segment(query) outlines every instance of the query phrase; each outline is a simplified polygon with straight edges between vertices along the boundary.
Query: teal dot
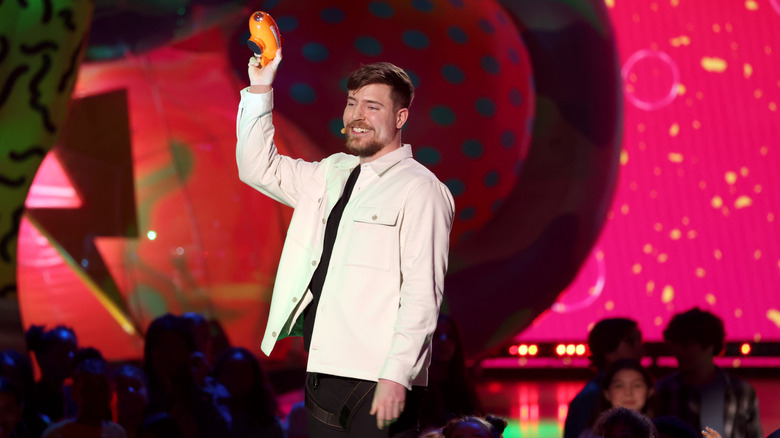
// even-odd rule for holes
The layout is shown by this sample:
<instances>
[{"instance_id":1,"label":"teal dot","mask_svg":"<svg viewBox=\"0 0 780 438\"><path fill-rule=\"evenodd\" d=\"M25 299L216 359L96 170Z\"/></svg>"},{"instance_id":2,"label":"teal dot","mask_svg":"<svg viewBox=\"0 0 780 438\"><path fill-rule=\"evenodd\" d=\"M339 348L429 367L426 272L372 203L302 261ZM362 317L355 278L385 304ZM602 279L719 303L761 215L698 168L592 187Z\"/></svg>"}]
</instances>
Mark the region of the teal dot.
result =
<instances>
[{"instance_id":1,"label":"teal dot","mask_svg":"<svg viewBox=\"0 0 780 438\"><path fill-rule=\"evenodd\" d=\"M487 173L483 179L483 182L486 187L491 188L497 185L498 184L500 175L497 171L491 171Z\"/></svg>"},{"instance_id":2,"label":"teal dot","mask_svg":"<svg viewBox=\"0 0 780 438\"><path fill-rule=\"evenodd\" d=\"M483 153L484 149L483 143L476 139L468 139L463 142L461 148L463 153L468 157L473 159L477 159L481 157Z\"/></svg>"},{"instance_id":3,"label":"teal dot","mask_svg":"<svg viewBox=\"0 0 780 438\"><path fill-rule=\"evenodd\" d=\"M281 0L266 0L263 4L262 10L267 10L272 9L275 7L279 4Z\"/></svg>"},{"instance_id":4,"label":"teal dot","mask_svg":"<svg viewBox=\"0 0 780 438\"><path fill-rule=\"evenodd\" d=\"M500 24L505 25L509 24L509 20L508 20L506 15L501 11L500 10L495 13L496 18Z\"/></svg>"},{"instance_id":5,"label":"teal dot","mask_svg":"<svg viewBox=\"0 0 780 438\"><path fill-rule=\"evenodd\" d=\"M402 35L402 39L405 44L410 47L414 49L426 49L429 45L429 40L427 36L422 32L418 30L406 30Z\"/></svg>"},{"instance_id":6,"label":"teal dot","mask_svg":"<svg viewBox=\"0 0 780 438\"><path fill-rule=\"evenodd\" d=\"M500 69L500 65L498 61L495 57L489 55L485 55L481 60L482 67L487 73L495 75L499 73Z\"/></svg>"},{"instance_id":7,"label":"teal dot","mask_svg":"<svg viewBox=\"0 0 780 438\"><path fill-rule=\"evenodd\" d=\"M491 210L494 214L495 213L500 209L503 204L504 200L499 198L500 199L495 200L491 206Z\"/></svg>"},{"instance_id":8,"label":"teal dot","mask_svg":"<svg viewBox=\"0 0 780 438\"><path fill-rule=\"evenodd\" d=\"M522 104L523 100L523 96L521 92L517 89L516 88L512 88L509 93L509 97L511 104L517 107L518 107Z\"/></svg>"},{"instance_id":9,"label":"teal dot","mask_svg":"<svg viewBox=\"0 0 780 438\"><path fill-rule=\"evenodd\" d=\"M372 56L376 56L382 53L382 46L380 42L376 39L372 37L368 36L362 36L355 39L355 48L361 53L365 55Z\"/></svg>"},{"instance_id":10,"label":"teal dot","mask_svg":"<svg viewBox=\"0 0 780 438\"><path fill-rule=\"evenodd\" d=\"M314 103L316 100L316 94L314 90L307 84L303 83L295 83L290 88L290 95L292 99L301 104L308 105Z\"/></svg>"},{"instance_id":11,"label":"teal dot","mask_svg":"<svg viewBox=\"0 0 780 438\"><path fill-rule=\"evenodd\" d=\"M495 30L493 26L490 22L489 20L483 18L479 20L478 24L481 30L487 34L491 35L495 33Z\"/></svg>"},{"instance_id":12,"label":"teal dot","mask_svg":"<svg viewBox=\"0 0 780 438\"><path fill-rule=\"evenodd\" d=\"M461 180L457 179L450 179L446 181L445 180L445 184L451 192L453 196L458 196L465 192L465 184Z\"/></svg>"},{"instance_id":13,"label":"teal dot","mask_svg":"<svg viewBox=\"0 0 780 438\"><path fill-rule=\"evenodd\" d=\"M413 0L412 2L412 6L416 9L421 12L431 12L433 9L433 3L429 0Z\"/></svg>"},{"instance_id":14,"label":"teal dot","mask_svg":"<svg viewBox=\"0 0 780 438\"><path fill-rule=\"evenodd\" d=\"M382 1L375 1L370 4L368 8L371 13L377 17L386 19L392 17L395 13L394 9L391 5L386 2Z\"/></svg>"},{"instance_id":15,"label":"teal dot","mask_svg":"<svg viewBox=\"0 0 780 438\"><path fill-rule=\"evenodd\" d=\"M491 99L486 97L482 97L475 101L475 109L481 116L486 117L491 117L495 115L496 109L495 105Z\"/></svg>"},{"instance_id":16,"label":"teal dot","mask_svg":"<svg viewBox=\"0 0 780 438\"><path fill-rule=\"evenodd\" d=\"M447 32L449 37L456 43L460 44L464 44L468 43L469 38L465 31L460 28L461 27L455 26L450 26Z\"/></svg>"},{"instance_id":17,"label":"teal dot","mask_svg":"<svg viewBox=\"0 0 780 438\"><path fill-rule=\"evenodd\" d=\"M449 107L443 106L437 106L431 109L430 116L436 124L445 126L452 125L455 121L455 114Z\"/></svg>"},{"instance_id":18,"label":"teal dot","mask_svg":"<svg viewBox=\"0 0 780 438\"><path fill-rule=\"evenodd\" d=\"M303 50L303 54L306 59L312 62L322 62L328 59L329 55L328 49L324 45L315 42L304 45Z\"/></svg>"},{"instance_id":19,"label":"teal dot","mask_svg":"<svg viewBox=\"0 0 780 438\"><path fill-rule=\"evenodd\" d=\"M516 140L516 136L514 132L509 130L505 130L501 135L500 140L502 146L506 148L510 148L511 147L515 144Z\"/></svg>"},{"instance_id":20,"label":"teal dot","mask_svg":"<svg viewBox=\"0 0 780 438\"><path fill-rule=\"evenodd\" d=\"M520 161L516 162L513 170L515 175L518 176L519 176L522 170L524 162L524 160L518 160Z\"/></svg>"},{"instance_id":21,"label":"teal dot","mask_svg":"<svg viewBox=\"0 0 780 438\"><path fill-rule=\"evenodd\" d=\"M345 14L343 10L339 8L331 7L327 7L322 10L320 14L320 18L324 21L331 24L337 24L343 22L345 18Z\"/></svg>"},{"instance_id":22,"label":"teal dot","mask_svg":"<svg viewBox=\"0 0 780 438\"><path fill-rule=\"evenodd\" d=\"M450 0L449 3L453 6L458 8L462 8L464 5L464 4L463 0Z\"/></svg>"},{"instance_id":23,"label":"teal dot","mask_svg":"<svg viewBox=\"0 0 780 438\"><path fill-rule=\"evenodd\" d=\"M453 84L459 84L465 81L465 76L463 72L460 68L456 66L451 64L447 64L442 67L441 73L445 80Z\"/></svg>"},{"instance_id":24,"label":"teal dot","mask_svg":"<svg viewBox=\"0 0 780 438\"><path fill-rule=\"evenodd\" d=\"M341 118L332 118L328 123L328 128L329 132L339 138L344 138L344 134L341 134L341 130L344 126Z\"/></svg>"},{"instance_id":25,"label":"teal dot","mask_svg":"<svg viewBox=\"0 0 780 438\"><path fill-rule=\"evenodd\" d=\"M420 148L415 152L415 156L418 161L423 164L428 166L432 166L438 164L441 160L441 155L438 150L432 147L425 146Z\"/></svg>"},{"instance_id":26,"label":"teal dot","mask_svg":"<svg viewBox=\"0 0 780 438\"><path fill-rule=\"evenodd\" d=\"M472 206L468 206L460 210L458 216L460 220L467 221L472 220L476 213L476 208Z\"/></svg>"},{"instance_id":27,"label":"teal dot","mask_svg":"<svg viewBox=\"0 0 780 438\"><path fill-rule=\"evenodd\" d=\"M282 33L287 32L291 32L297 28L299 24L298 19L294 16L283 16L276 19L275 20L279 29Z\"/></svg>"},{"instance_id":28,"label":"teal dot","mask_svg":"<svg viewBox=\"0 0 780 438\"><path fill-rule=\"evenodd\" d=\"M520 60L520 58L518 52L513 48L509 48L508 51L508 55L511 62L515 65L519 64Z\"/></svg>"}]
</instances>

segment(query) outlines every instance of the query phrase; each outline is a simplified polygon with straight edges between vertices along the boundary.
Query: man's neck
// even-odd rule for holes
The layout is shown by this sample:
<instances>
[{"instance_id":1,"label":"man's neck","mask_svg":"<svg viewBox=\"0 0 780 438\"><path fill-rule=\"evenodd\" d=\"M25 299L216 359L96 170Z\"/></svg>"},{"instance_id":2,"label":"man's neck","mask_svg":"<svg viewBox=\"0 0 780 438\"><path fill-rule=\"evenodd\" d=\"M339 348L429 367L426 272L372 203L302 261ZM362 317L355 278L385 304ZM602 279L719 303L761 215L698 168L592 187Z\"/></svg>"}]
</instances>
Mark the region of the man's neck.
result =
<instances>
[{"instance_id":1,"label":"man's neck","mask_svg":"<svg viewBox=\"0 0 780 438\"><path fill-rule=\"evenodd\" d=\"M396 150L401 148L401 144L400 143L385 146L379 151L375 154L369 157L360 157L360 165L365 164L373 161Z\"/></svg>"}]
</instances>

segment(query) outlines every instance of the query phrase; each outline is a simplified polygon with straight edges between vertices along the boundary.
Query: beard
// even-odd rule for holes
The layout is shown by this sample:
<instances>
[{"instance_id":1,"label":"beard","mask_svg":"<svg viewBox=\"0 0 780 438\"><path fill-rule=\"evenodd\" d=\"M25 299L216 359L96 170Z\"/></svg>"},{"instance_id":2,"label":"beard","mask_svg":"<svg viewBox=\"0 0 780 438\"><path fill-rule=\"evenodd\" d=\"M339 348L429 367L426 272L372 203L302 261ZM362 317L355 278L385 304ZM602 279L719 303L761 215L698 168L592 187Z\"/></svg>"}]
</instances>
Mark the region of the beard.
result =
<instances>
[{"instance_id":1,"label":"beard","mask_svg":"<svg viewBox=\"0 0 780 438\"><path fill-rule=\"evenodd\" d=\"M373 156L377 153L382 150L385 145L374 139L367 140L365 144L360 145L356 140L348 135L346 146L347 150L354 155L363 158L367 158Z\"/></svg>"}]
</instances>

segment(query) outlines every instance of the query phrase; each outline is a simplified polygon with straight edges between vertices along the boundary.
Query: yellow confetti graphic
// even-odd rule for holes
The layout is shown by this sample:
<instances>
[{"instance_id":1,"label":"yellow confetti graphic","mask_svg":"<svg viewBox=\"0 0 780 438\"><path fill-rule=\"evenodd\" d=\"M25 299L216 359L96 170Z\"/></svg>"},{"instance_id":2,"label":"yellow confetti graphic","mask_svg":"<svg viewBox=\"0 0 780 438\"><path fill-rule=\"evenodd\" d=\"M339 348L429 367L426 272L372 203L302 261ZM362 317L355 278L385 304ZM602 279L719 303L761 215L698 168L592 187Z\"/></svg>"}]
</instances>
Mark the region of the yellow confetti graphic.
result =
<instances>
[{"instance_id":1,"label":"yellow confetti graphic","mask_svg":"<svg viewBox=\"0 0 780 438\"><path fill-rule=\"evenodd\" d=\"M718 249L717 248L714 252L714 256L717 260L721 260L723 256L722 251Z\"/></svg>"},{"instance_id":2,"label":"yellow confetti graphic","mask_svg":"<svg viewBox=\"0 0 780 438\"><path fill-rule=\"evenodd\" d=\"M679 240L681 236L681 231L678 229L672 229L670 233L670 238L673 240Z\"/></svg>"},{"instance_id":3,"label":"yellow confetti graphic","mask_svg":"<svg viewBox=\"0 0 780 438\"><path fill-rule=\"evenodd\" d=\"M674 47L687 46L691 44L690 38L685 35L683 35L678 37L670 39L670 44Z\"/></svg>"},{"instance_id":4,"label":"yellow confetti graphic","mask_svg":"<svg viewBox=\"0 0 780 438\"><path fill-rule=\"evenodd\" d=\"M662 295L661 299L663 303L667 304L672 302L674 298L674 288L670 285L666 285L662 291Z\"/></svg>"},{"instance_id":5,"label":"yellow confetti graphic","mask_svg":"<svg viewBox=\"0 0 780 438\"><path fill-rule=\"evenodd\" d=\"M742 317L743 314L742 309L738 308L736 308L734 312L734 316L737 318L738 318Z\"/></svg>"},{"instance_id":6,"label":"yellow confetti graphic","mask_svg":"<svg viewBox=\"0 0 780 438\"><path fill-rule=\"evenodd\" d=\"M758 89L756 89L753 94L756 99L760 99L763 95L763 94L762 90Z\"/></svg>"},{"instance_id":7,"label":"yellow confetti graphic","mask_svg":"<svg viewBox=\"0 0 780 438\"><path fill-rule=\"evenodd\" d=\"M653 249L652 244L648 243L643 246L643 251L645 254L649 254L651 253Z\"/></svg>"},{"instance_id":8,"label":"yellow confetti graphic","mask_svg":"<svg viewBox=\"0 0 780 438\"><path fill-rule=\"evenodd\" d=\"M671 0L670 3L672 7L677 7L679 4L679 0Z\"/></svg>"},{"instance_id":9,"label":"yellow confetti graphic","mask_svg":"<svg viewBox=\"0 0 780 438\"><path fill-rule=\"evenodd\" d=\"M752 199L748 196L745 195L738 197L735 201L734 205L736 209L740 209L751 206L752 204Z\"/></svg>"},{"instance_id":10,"label":"yellow confetti graphic","mask_svg":"<svg viewBox=\"0 0 780 438\"><path fill-rule=\"evenodd\" d=\"M751 64L745 63L743 66L743 72L744 76L746 79L750 78L753 72L753 68Z\"/></svg>"},{"instance_id":11,"label":"yellow confetti graphic","mask_svg":"<svg viewBox=\"0 0 780 438\"><path fill-rule=\"evenodd\" d=\"M758 10L758 3L754 0L747 0L745 3L745 5L746 9L750 11L754 11Z\"/></svg>"},{"instance_id":12,"label":"yellow confetti graphic","mask_svg":"<svg viewBox=\"0 0 780 438\"><path fill-rule=\"evenodd\" d=\"M695 239L697 236L697 232L694 230L689 230L687 233L688 240L689 239Z\"/></svg>"},{"instance_id":13,"label":"yellow confetti graphic","mask_svg":"<svg viewBox=\"0 0 780 438\"><path fill-rule=\"evenodd\" d=\"M638 263L637 263L632 266L632 271L634 274L638 274L641 273L642 269L642 266Z\"/></svg>"},{"instance_id":14,"label":"yellow confetti graphic","mask_svg":"<svg viewBox=\"0 0 780 438\"><path fill-rule=\"evenodd\" d=\"M615 0L605 0L605 3L608 8L614 8L615 4Z\"/></svg>"},{"instance_id":15,"label":"yellow confetti graphic","mask_svg":"<svg viewBox=\"0 0 780 438\"><path fill-rule=\"evenodd\" d=\"M749 174L749 169L746 167L741 167L740 170L740 175L743 177L747 177Z\"/></svg>"},{"instance_id":16,"label":"yellow confetti graphic","mask_svg":"<svg viewBox=\"0 0 780 438\"><path fill-rule=\"evenodd\" d=\"M724 174L724 178L727 183L731 185L732 185L736 182L737 178L737 176L736 172L730 171L729 171Z\"/></svg>"},{"instance_id":17,"label":"yellow confetti graphic","mask_svg":"<svg viewBox=\"0 0 780 438\"><path fill-rule=\"evenodd\" d=\"M620 163L621 165L625 165L628 163L629 157L628 152L624 149L622 149L620 155Z\"/></svg>"},{"instance_id":18,"label":"yellow confetti graphic","mask_svg":"<svg viewBox=\"0 0 780 438\"><path fill-rule=\"evenodd\" d=\"M706 275L706 270L700 267L696 269L696 276L700 278L704 278Z\"/></svg>"},{"instance_id":19,"label":"yellow confetti graphic","mask_svg":"<svg viewBox=\"0 0 780 438\"><path fill-rule=\"evenodd\" d=\"M780 327L780 312L776 309L769 309L766 314L768 319L778 326L779 329Z\"/></svg>"},{"instance_id":20,"label":"yellow confetti graphic","mask_svg":"<svg viewBox=\"0 0 780 438\"><path fill-rule=\"evenodd\" d=\"M628 214L630 209L628 205L627 204L623 204L621 207L621 213L624 215Z\"/></svg>"},{"instance_id":21,"label":"yellow confetti graphic","mask_svg":"<svg viewBox=\"0 0 780 438\"><path fill-rule=\"evenodd\" d=\"M685 95L687 89L684 84L677 84L677 91L678 95Z\"/></svg>"},{"instance_id":22,"label":"yellow confetti graphic","mask_svg":"<svg viewBox=\"0 0 780 438\"><path fill-rule=\"evenodd\" d=\"M773 112L777 110L777 104L774 102L770 102L768 106L771 111L773 111Z\"/></svg>"},{"instance_id":23,"label":"yellow confetti graphic","mask_svg":"<svg viewBox=\"0 0 780 438\"><path fill-rule=\"evenodd\" d=\"M711 201L711 203L712 207L718 209L722 207L723 205L723 201L721 197L719 196L714 196Z\"/></svg>"},{"instance_id":24,"label":"yellow confetti graphic","mask_svg":"<svg viewBox=\"0 0 780 438\"><path fill-rule=\"evenodd\" d=\"M758 260L761 259L762 255L762 251L760 250L756 250L754 253L754 259Z\"/></svg>"},{"instance_id":25,"label":"yellow confetti graphic","mask_svg":"<svg viewBox=\"0 0 780 438\"><path fill-rule=\"evenodd\" d=\"M664 263L668 261L668 254L664 253L658 255L657 259L659 263Z\"/></svg>"},{"instance_id":26,"label":"yellow confetti graphic","mask_svg":"<svg viewBox=\"0 0 780 438\"><path fill-rule=\"evenodd\" d=\"M697 130L701 128L701 122L697 120L694 120L692 123L692 127Z\"/></svg>"},{"instance_id":27,"label":"yellow confetti graphic","mask_svg":"<svg viewBox=\"0 0 780 438\"><path fill-rule=\"evenodd\" d=\"M605 304L605 309L608 311L610 311L614 309L614 302L612 301L607 301Z\"/></svg>"},{"instance_id":28,"label":"yellow confetti graphic","mask_svg":"<svg viewBox=\"0 0 780 438\"><path fill-rule=\"evenodd\" d=\"M673 163L682 163L683 161L683 154L682 154L678 152L670 152L669 155L669 160Z\"/></svg>"},{"instance_id":29,"label":"yellow confetti graphic","mask_svg":"<svg viewBox=\"0 0 780 438\"><path fill-rule=\"evenodd\" d=\"M716 303L716 297L712 294L706 294L705 297L705 299L709 305L714 306Z\"/></svg>"},{"instance_id":30,"label":"yellow confetti graphic","mask_svg":"<svg viewBox=\"0 0 780 438\"><path fill-rule=\"evenodd\" d=\"M669 131L669 135L673 137L676 137L679 133L680 127L678 123L673 123L670 127Z\"/></svg>"},{"instance_id":31,"label":"yellow confetti graphic","mask_svg":"<svg viewBox=\"0 0 780 438\"><path fill-rule=\"evenodd\" d=\"M702 57L701 64L704 70L715 73L721 73L725 71L727 67L727 63L724 59L715 57Z\"/></svg>"}]
</instances>

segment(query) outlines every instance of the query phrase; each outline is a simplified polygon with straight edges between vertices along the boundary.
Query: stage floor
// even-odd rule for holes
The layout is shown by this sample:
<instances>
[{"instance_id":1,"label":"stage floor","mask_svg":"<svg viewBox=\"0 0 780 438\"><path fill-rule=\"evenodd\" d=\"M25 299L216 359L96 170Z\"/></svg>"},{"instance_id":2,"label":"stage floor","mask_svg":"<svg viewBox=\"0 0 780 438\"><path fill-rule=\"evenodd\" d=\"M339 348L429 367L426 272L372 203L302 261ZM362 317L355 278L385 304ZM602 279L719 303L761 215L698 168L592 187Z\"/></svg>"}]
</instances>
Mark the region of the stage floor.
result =
<instances>
[{"instance_id":1,"label":"stage floor","mask_svg":"<svg viewBox=\"0 0 780 438\"><path fill-rule=\"evenodd\" d=\"M509 425L504 434L504 438L561 438L568 403L584 385L585 380L544 380L532 381L489 380L478 383L478 392L483 405L487 412L505 417L509 420ZM780 428L780 378L748 379L758 393L761 419L764 436L775 430Z\"/></svg>"}]
</instances>

